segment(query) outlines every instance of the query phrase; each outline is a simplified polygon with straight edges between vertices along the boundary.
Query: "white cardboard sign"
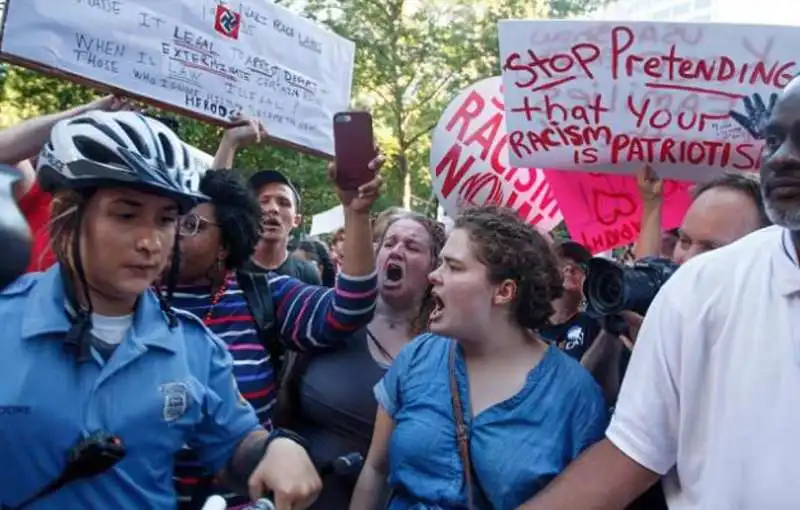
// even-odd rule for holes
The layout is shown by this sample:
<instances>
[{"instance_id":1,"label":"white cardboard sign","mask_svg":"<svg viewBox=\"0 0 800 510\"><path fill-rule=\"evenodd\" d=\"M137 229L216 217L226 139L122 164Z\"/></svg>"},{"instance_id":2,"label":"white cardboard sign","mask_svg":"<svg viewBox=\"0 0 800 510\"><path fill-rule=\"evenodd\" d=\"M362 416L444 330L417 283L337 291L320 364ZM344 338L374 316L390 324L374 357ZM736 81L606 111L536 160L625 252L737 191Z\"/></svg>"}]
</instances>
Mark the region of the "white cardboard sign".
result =
<instances>
[{"instance_id":1,"label":"white cardboard sign","mask_svg":"<svg viewBox=\"0 0 800 510\"><path fill-rule=\"evenodd\" d=\"M226 4L213 0L12 0L7 4L0 51L10 60L32 66L43 66L220 122L240 112L263 121L272 137L327 155L333 155L332 116L349 107L355 48L354 44L267 0L247 0Z\"/></svg>"},{"instance_id":2,"label":"white cardboard sign","mask_svg":"<svg viewBox=\"0 0 800 510\"><path fill-rule=\"evenodd\" d=\"M515 209L521 217L534 226L549 231L562 221L562 216L543 171L537 168L513 168L508 162L507 137L505 132L500 76L485 79L466 88L448 105L433 133L430 160L430 165L433 190L445 213L454 217L466 206L493 204L506 206Z\"/></svg>"},{"instance_id":3,"label":"white cardboard sign","mask_svg":"<svg viewBox=\"0 0 800 510\"><path fill-rule=\"evenodd\" d=\"M800 32L794 27L658 22L532 21L506 21L499 23L499 37L511 165L597 172L631 173L646 162L651 164L662 177L697 181L724 170L757 171L761 144L757 136L773 98L800 70L796 61Z\"/></svg>"}]
</instances>

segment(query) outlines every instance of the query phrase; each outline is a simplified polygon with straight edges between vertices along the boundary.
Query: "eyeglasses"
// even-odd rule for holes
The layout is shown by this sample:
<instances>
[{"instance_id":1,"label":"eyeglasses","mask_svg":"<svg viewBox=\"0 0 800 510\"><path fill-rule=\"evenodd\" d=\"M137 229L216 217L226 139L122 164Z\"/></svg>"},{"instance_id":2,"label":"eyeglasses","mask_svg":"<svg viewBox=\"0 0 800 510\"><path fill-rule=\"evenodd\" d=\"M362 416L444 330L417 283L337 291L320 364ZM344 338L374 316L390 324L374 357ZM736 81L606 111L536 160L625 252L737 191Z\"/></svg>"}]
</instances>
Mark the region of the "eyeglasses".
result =
<instances>
[{"instance_id":1,"label":"eyeglasses","mask_svg":"<svg viewBox=\"0 0 800 510\"><path fill-rule=\"evenodd\" d=\"M219 227L220 225L194 213L190 213L181 218L179 226L179 234L183 236L190 237L196 236L210 225Z\"/></svg>"}]
</instances>

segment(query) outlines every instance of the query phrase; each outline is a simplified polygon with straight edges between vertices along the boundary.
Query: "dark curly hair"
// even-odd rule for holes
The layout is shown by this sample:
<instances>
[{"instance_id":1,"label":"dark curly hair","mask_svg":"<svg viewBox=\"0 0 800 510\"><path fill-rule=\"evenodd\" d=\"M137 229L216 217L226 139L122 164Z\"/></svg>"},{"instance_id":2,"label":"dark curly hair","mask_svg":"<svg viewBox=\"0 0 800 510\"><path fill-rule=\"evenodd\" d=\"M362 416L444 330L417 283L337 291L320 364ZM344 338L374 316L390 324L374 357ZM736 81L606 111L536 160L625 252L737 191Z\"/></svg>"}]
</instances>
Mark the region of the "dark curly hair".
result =
<instances>
[{"instance_id":1,"label":"dark curly hair","mask_svg":"<svg viewBox=\"0 0 800 510\"><path fill-rule=\"evenodd\" d=\"M398 208L396 214L384 214L385 223L378 239L378 251L383 243L385 236L392 224L398 221L406 219L413 221L421 225L429 235L431 240L431 271L437 266L440 253L446 241L446 235L444 225L437 221L419 213ZM421 303L419 312L412 320L410 326L410 333L415 336L424 332L427 328L429 317L434 308L435 304L431 294L432 287L429 283L426 289Z\"/></svg>"},{"instance_id":2,"label":"dark curly hair","mask_svg":"<svg viewBox=\"0 0 800 510\"><path fill-rule=\"evenodd\" d=\"M262 213L258 200L246 182L235 169L208 170L202 178L199 185L200 192L209 197L215 211L215 221L219 226L223 245L228 251L228 255L224 262L227 269L231 270L238 269L250 259L261 236L261 221Z\"/></svg>"},{"instance_id":3,"label":"dark curly hair","mask_svg":"<svg viewBox=\"0 0 800 510\"><path fill-rule=\"evenodd\" d=\"M552 302L563 294L563 282L558 260L553 250L541 233L518 217L513 210L496 206L485 206L467 209L455 220L455 228L465 230L473 244L478 259L487 267L490 281L496 284L508 279L516 283L518 292L512 303L512 314L517 323L524 328L535 330L546 324L554 310Z\"/></svg>"},{"instance_id":4,"label":"dark curly hair","mask_svg":"<svg viewBox=\"0 0 800 510\"><path fill-rule=\"evenodd\" d=\"M310 239L304 239L298 243L297 250L302 250L311 256L322 268L321 280L323 286L331 288L335 286L336 273L336 269L330 254L324 244L318 241Z\"/></svg>"}]
</instances>

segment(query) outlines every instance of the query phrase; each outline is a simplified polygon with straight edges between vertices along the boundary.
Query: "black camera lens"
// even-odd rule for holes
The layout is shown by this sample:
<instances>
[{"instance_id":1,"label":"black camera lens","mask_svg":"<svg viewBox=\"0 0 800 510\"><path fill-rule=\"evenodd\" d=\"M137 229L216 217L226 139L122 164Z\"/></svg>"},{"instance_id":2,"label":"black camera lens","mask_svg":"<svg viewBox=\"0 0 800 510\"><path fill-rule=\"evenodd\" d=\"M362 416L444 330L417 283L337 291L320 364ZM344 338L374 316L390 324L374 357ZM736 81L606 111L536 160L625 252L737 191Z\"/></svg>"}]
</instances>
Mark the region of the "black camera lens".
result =
<instances>
[{"instance_id":1,"label":"black camera lens","mask_svg":"<svg viewBox=\"0 0 800 510\"><path fill-rule=\"evenodd\" d=\"M589 263L584 288L584 292L587 302L587 312L591 315L598 317L606 316L628 310L644 315L661 287L677 269L678 265L667 259L655 258L646 258L629 267L601 258L593 258Z\"/></svg>"}]
</instances>

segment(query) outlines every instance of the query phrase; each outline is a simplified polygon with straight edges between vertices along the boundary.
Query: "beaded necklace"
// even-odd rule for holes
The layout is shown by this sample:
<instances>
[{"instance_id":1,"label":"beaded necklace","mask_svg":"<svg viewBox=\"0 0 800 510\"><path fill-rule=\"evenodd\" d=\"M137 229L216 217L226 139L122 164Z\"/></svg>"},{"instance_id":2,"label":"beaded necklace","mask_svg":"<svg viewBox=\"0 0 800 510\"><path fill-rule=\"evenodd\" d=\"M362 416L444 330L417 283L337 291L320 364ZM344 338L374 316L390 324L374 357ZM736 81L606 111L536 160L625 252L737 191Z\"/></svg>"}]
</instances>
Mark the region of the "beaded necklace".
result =
<instances>
[{"instance_id":1,"label":"beaded necklace","mask_svg":"<svg viewBox=\"0 0 800 510\"><path fill-rule=\"evenodd\" d=\"M208 326L211 319L218 303L220 302L228 288L228 276L226 275L224 279L222 284L212 297L210 306L204 317L203 321L206 326Z\"/></svg>"}]
</instances>

